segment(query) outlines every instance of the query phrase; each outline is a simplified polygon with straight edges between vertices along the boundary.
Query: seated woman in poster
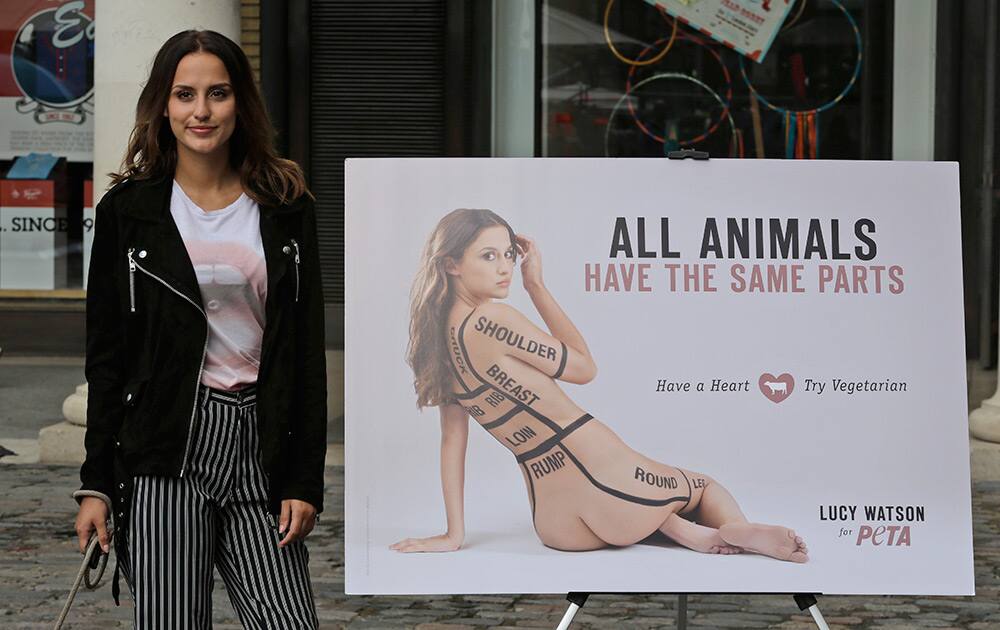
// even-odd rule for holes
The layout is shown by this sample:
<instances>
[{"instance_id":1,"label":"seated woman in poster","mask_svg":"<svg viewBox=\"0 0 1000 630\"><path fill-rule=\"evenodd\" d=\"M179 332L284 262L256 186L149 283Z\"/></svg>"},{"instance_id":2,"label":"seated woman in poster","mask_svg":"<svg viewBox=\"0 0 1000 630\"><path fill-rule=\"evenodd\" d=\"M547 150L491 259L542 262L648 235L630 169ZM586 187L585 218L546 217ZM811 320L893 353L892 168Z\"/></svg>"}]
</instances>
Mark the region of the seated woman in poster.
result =
<instances>
[{"instance_id":1,"label":"seated woman in poster","mask_svg":"<svg viewBox=\"0 0 1000 630\"><path fill-rule=\"evenodd\" d=\"M634 544L659 531L677 543L699 552L725 554L749 551L792 562L807 562L807 549L802 539L786 527L749 522L730 493L710 476L654 461L626 445L607 425L579 408L555 382L587 383L596 376L596 366L585 341L543 283L540 250L532 239L515 233L504 219L489 210L459 209L442 218L426 245L411 296L409 363L414 372L418 406L439 406L442 423L441 472L448 532L434 537L404 539L390 547L401 552L455 551L464 544L464 470L470 416L512 453L522 471L531 506L534 528L542 543L555 549L579 551ZM516 309L499 301L508 297L516 260L520 254L523 285L549 332L540 329Z\"/></svg>"}]
</instances>

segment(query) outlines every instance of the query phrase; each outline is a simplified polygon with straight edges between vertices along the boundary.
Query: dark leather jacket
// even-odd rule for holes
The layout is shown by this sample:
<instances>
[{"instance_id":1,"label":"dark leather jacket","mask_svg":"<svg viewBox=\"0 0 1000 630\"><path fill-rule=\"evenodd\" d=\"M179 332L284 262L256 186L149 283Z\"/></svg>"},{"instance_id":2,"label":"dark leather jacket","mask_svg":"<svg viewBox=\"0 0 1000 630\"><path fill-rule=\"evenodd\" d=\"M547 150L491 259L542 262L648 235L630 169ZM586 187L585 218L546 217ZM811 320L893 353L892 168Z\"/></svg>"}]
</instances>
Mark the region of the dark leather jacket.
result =
<instances>
[{"instance_id":1,"label":"dark leather jacket","mask_svg":"<svg viewBox=\"0 0 1000 630\"><path fill-rule=\"evenodd\" d=\"M89 385L85 461L81 469L82 488L73 496L98 496L111 503L120 534L124 532L134 475L183 476L207 341L208 326L194 269L169 209L173 178L122 182L107 192L96 208L96 224L87 287L86 377ZM270 513L279 514L282 499L301 499L322 512L327 419L324 312L313 200L304 196L289 204L275 207L261 205L260 229L267 268L266 316L257 386L257 409L262 462L268 479Z\"/></svg>"}]
</instances>

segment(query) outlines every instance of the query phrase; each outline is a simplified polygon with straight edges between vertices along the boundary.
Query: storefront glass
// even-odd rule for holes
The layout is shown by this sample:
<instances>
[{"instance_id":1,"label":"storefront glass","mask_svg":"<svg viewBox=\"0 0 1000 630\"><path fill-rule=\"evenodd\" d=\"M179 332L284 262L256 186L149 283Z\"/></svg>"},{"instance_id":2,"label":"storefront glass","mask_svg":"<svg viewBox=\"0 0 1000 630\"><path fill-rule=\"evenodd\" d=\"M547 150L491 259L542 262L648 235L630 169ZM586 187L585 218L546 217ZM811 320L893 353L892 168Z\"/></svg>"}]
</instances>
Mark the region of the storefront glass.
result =
<instances>
[{"instance_id":1,"label":"storefront glass","mask_svg":"<svg viewBox=\"0 0 1000 630\"><path fill-rule=\"evenodd\" d=\"M91 185L93 153L94 73L94 0L6 0L0 4L0 297L62 294L81 298L93 221Z\"/></svg>"},{"instance_id":2,"label":"storefront glass","mask_svg":"<svg viewBox=\"0 0 1000 630\"><path fill-rule=\"evenodd\" d=\"M884 3L865 3L860 0L795 0L760 64L674 18L644 0L542 0L541 17L539 108L539 147L542 156L656 157L683 146L703 150L716 157L819 158L834 159L889 159L890 151L891 69L887 67L885 50L892 44L883 35L892 30ZM744 0L720 4L777 10L784 0Z\"/></svg>"}]
</instances>

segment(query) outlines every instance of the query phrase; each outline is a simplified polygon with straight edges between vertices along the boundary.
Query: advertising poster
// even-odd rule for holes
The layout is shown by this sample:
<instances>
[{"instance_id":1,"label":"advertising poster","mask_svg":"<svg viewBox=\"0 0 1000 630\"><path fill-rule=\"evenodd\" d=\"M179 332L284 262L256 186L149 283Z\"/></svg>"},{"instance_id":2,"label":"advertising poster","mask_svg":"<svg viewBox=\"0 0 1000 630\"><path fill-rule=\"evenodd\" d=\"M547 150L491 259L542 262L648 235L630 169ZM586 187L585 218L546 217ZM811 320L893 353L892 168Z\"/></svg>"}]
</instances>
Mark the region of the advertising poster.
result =
<instances>
[{"instance_id":1,"label":"advertising poster","mask_svg":"<svg viewBox=\"0 0 1000 630\"><path fill-rule=\"evenodd\" d=\"M94 0L4 0L0 5L0 159L9 159L33 152L54 154L70 161L93 161Z\"/></svg>"},{"instance_id":2,"label":"advertising poster","mask_svg":"<svg viewBox=\"0 0 1000 630\"><path fill-rule=\"evenodd\" d=\"M974 586L957 163L873 161L581 159L385 159L346 161L346 589L348 593L775 592L972 595Z\"/></svg>"},{"instance_id":3,"label":"advertising poster","mask_svg":"<svg viewBox=\"0 0 1000 630\"><path fill-rule=\"evenodd\" d=\"M755 61L763 61L794 0L646 0L651 4L660 6L670 14L697 30Z\"/></svg>"}]
</instances>

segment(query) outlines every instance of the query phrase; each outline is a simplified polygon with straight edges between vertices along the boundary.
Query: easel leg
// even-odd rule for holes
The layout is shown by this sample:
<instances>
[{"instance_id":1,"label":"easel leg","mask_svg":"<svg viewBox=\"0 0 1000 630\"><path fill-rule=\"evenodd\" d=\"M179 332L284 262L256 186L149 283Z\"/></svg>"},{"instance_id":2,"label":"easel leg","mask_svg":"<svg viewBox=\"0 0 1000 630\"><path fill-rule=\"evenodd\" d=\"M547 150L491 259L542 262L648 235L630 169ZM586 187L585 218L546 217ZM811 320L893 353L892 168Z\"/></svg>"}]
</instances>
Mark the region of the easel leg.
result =
<instances>
[{"instance_id":1,"label":"easel leg","mask_svg":"<svg viewBox=\"0 0 1000 630\"><path fill-rule=\"evenodd\" d=\"M830 630L818 607L816 596L809 594L795 594L794 599L800 610L808 610L812 616L815 623L820 630Z\"/></svg>"},{"instance_id":2,"label":"easel leg","mask_svg":"<svg viewBox=\"0 0 1000 630\"><path fill-rule=\"evenodd\" d=\"M590 595L586 593L568 593L567 600L571 602L561 621L557 627L557 630L567 630L569 627L577 611L584 605Z\"/></svg>"},{"instance_id":3,"label":"easel leg","mask_svg":"<svg viewBox=\"0 0 1000 630\"><path fill-rule=\"evenodd\" d=\"M677 621L677 626L678 630L687 630L687 594L678 594Z\"/></svg>"}]
</instances>

